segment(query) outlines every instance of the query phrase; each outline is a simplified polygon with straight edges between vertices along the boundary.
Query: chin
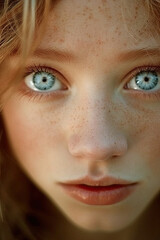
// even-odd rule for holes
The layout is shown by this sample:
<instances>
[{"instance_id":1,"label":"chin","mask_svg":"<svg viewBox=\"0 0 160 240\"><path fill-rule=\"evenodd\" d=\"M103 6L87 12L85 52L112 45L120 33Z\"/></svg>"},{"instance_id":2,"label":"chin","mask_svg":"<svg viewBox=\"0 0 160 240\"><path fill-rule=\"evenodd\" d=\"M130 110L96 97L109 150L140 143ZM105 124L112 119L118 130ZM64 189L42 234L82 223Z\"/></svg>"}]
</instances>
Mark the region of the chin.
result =
<instances>
[{"instance_id":1,"label":"chin","mask_svg":"<svg viewBox=\"0 0 160 240\"><path fill-rule=\"evenodd\" d=\"M114 221L112 221L106 217L107 218L102 220L104 221L98 221L98 219L90 219L86 218L80 219L82 218L76 219L72 219L70 218L68 219L75 227L88 232L99 232L114 233L125 230L129 227L133 225L134 223L134 221L127 219L118 219Z\"/></svg>"}]
</instances>

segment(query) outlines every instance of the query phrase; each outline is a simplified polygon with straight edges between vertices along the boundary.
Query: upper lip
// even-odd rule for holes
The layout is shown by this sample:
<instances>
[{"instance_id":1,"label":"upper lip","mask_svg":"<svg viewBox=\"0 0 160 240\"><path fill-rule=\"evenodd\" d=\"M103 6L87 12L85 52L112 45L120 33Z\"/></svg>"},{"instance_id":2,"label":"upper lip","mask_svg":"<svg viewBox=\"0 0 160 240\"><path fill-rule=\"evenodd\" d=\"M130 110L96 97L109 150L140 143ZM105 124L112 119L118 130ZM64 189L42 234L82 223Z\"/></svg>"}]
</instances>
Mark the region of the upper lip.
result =
<instances>
[{"instance_id":1,"label":"upper lip","mask_svg":"<svg viewBox=\"0 0 160 240\"><path fill-rule=\"evenodd\" d=\"M84 184L82 185L95 186L105 186L116 185L114 184L119 185L124 185L135 184L135 182L122 179L118 178L115 178L110 176L106 176L102 178L95 179L90 177L91 176L86 176L86 177L79 179L75 180L67 181L64 183L62 184L69 185L80 185Z\"/></svg>"}]
</instances>

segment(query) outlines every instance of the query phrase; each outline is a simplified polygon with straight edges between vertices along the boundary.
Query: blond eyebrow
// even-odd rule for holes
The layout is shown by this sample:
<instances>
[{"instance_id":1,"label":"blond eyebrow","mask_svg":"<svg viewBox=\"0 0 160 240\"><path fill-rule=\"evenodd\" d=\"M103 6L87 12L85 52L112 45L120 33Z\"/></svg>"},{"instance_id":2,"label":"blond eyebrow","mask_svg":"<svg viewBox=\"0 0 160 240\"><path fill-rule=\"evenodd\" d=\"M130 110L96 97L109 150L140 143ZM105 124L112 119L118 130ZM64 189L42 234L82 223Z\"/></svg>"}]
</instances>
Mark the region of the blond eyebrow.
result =
<instances>
[{"instance_id":1,"label":"blond eyebrow","mask_svg":"<svg viewBox=\"0 0 160 240\"><path fill-rule=\"evenodd\" d=\"M136 60L138 58L146 57L159 56L160 58L160 47L157 47L153 48L145 48L132 50L125 52L119 54L118 59L120 61L125 61L129 59L132 60Z\"/></svg>"},{"instance_id":2,"label":"blond eyebrow","mask_svg":"<svg viewBox=\"0 0 160 240\"><path fill-rule=\"evenodd\" d=\"M50 48L39 48L34 51L33 56L38 58L51 59L51 60L55 59L60 62L67 62L76 61L80 58L74 53L72 53L68 50L64 49L60 49L54 48L56 49ZM160 48L156 47L154 48L146 48L130 50L125 52L121 52L119 55L115 56L116 60L119 61L135 60L138 58L148 57L155 56L159 56L160 58Z\"/></svg>"},{"instance_id":3,"label":"blond eyebrow","mask_svg":"<svg viewBox=\"0 0 160 240\"><path fill-rule=\"evenodd\" d=\"M53 49L49 48L43 49L44 48L39 48L34 51L33 56L39 58L44 58L46 59L47 58L52 60L55 59L58 61L63 62L77 61L75 60L78 59L78 57L74 54L67 50L61 49L56 49L58 48Z\"/></svg>"}]
</instances>

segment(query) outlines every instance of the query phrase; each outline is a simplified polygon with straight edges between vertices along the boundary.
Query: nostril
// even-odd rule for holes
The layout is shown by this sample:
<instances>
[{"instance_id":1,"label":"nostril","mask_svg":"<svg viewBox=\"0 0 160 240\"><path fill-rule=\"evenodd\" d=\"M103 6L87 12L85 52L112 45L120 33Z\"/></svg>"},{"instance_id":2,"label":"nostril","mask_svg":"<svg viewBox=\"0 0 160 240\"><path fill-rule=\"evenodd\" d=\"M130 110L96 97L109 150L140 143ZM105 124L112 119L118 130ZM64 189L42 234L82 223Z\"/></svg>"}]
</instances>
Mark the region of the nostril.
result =
<instances>
[{"instance_id":1,"label":"nostril","mask_svg":"<svg viewBox=\"0 0 160 240\"><path fill-rule=\"evenodd\" d=\"M85 133L82 135L75 134L71 136L68 140L68 149L71 155L77 158L79 158L97 161L105 160L110 159L114 159L123 155L127 150L127 143L126 138L122 135L123 136L118 135L117 137L117 132L114 134L108 134L102 134L102 132L97 133L96 131L94 135L95 136Z\"/></svg>"},{"instance_id":2,"label":"nostril","mask_svg":"<svg viewBox=\"0 0 160 240\"><path fill-rule=\"evenodd\" d=\"M109 143L98 145L93 143L91 144L88 143L88 145L83 143L84 142L80 142L78 145L74 145L74 147L69 147L69 151L71 155L77 158L82 158L90 160L99 161L104 161L110 159L114 159L121 156L125 153L126 149L127 148L121 147L117 144L107 144Z\"/></svg>"}]
</instances>

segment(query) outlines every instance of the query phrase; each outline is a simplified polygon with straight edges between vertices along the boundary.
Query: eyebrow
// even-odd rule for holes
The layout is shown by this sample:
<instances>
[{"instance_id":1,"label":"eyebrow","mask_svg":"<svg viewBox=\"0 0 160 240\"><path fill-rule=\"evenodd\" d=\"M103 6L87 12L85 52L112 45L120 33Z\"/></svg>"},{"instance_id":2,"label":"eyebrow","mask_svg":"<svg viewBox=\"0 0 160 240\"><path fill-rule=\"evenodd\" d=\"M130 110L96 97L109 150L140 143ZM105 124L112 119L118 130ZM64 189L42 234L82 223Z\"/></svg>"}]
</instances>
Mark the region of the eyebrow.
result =
<instances>
[{"instance_id":1,"label":"eyebrow","mask_svg":"<svg viewBox=\"0 0 160 240\"><path fill-rule=\"evenodd\" d=\"M44 48L39 48L34 51L33 56L40 58L45 58L45 59L47 58L52 60L55 59L58 61L62 62L66 62L74 61L79 58L77 57L79 56L77 56L73 53L72 53L69 51L64 49L60 49L54 48L56 49L46 48L42 49Z\"/></svg>"},{"instance_id":2,"label":"eyebrow","mask_svg":"<svg viewBox=\"0 0 160 240\"><path fill-rule=\"evenodd\" d=\"M77 61L79 58L77 54L65 49L61 49L55 48L56 49L50 48L39 48L34 51L33 56L38 58L51 59L51 60L55 59L60 62L66 62ZM138 58L148 57L155 56L159 56L160 58L160 47L157 47L153 48L146 48L130 50L125 52L121 52L118 56L114 57L119 61L126 61L130 59L131 60L135 60Z\"/></svg>"},{"instance_id":3,"label":"eyebrow","mask_svg":"<svg viewBox=\"0 0 160 240\"><path fill-rule=\"evenodd\" d=\"M159 56L160 58L160 47L156 47L152 48L145 48L132 50L125 52L121 53L118 57L119 62L120 61L124 61L129 59L132 60L136 60L138 58L150 57L155 56Z\"/></svg>"}]
</instances>

